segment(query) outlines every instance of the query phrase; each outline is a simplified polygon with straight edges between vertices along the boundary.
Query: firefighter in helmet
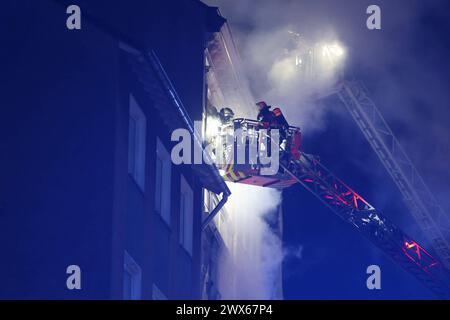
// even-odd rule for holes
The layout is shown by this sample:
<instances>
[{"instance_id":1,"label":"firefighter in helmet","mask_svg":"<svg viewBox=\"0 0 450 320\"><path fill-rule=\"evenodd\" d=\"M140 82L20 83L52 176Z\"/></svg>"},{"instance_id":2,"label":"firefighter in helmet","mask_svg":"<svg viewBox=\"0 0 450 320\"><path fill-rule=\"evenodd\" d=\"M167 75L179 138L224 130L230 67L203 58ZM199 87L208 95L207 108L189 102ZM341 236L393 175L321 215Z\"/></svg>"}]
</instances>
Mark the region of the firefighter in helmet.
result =
<instances>
[{"instance_id":1,"label":"firefighter in helmet","mask_svg":"<svg viewBox=\"0 0 450 320\"><path fill-rule=\"evenodd\" d=\"M265 101L261 101L256 103L256 104L258 111L257 119L259 123L258 128L261 129L261 128L268 129L273 125L274 115L272 111L270 110L271 106L267 105Z\"/></svg>"},{"instance_id":2,"label":"firefighter in helmet","mask_svg":"<svg viewBox=\"0 0 450 320\"><path fill-rule=\"evenodd\" d=\"M273 109L273 111L269 110L273 108L263 101L255 103L258 109L257 119L259 123L258 125L258 129L278 129L280 133L281 140L286 139L289 126L284 116L281 111L278 107Z\"/></svg>"},{"instance_id":3,"label":"firefighter in helmet","mask_svg":"<svg viewBox=\"0 0 450 320\"><path fill-rule=\"evenodd\" d=\"M226 107L219 110L219 117L222 124L225 125L230 125L232 122L235 116L233 110L230 108Z\"/></svg>"},{"instance_id":4,"label":"firefighter in helmet","mask_svg":"<svg viewBox=\"0 0 450 320\"><path fill-rule=\"evenodd\" d=\"M282 113L280 108L277 107L272 110L269 109L273 108L263 101L255 103L258 109L258 114L257 119L259 123L258 125L258 129L278 129L280 134L280 150L282 151L281 158L288 162L291 157L295 159L299 159L300 155L301 134L300 131L295 131L292 137L288 137L289 129L289 125L286 119Z\"/></svg>"}]
</instances>

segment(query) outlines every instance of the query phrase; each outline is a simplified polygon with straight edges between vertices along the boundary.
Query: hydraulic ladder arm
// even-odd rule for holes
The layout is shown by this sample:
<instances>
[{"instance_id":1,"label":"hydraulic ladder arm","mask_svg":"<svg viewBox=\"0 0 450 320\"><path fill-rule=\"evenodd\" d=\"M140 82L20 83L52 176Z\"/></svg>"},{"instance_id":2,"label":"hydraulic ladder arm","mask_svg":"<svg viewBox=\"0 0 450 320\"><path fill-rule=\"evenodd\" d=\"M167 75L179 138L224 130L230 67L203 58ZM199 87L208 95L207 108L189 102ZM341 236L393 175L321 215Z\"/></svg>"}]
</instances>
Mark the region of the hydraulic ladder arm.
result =
<instances>
[{"instance_id":1,"label":"hydraulic ladder arm","mask_svg":"<svg viewBox=\"0 0 450 320\"><path fill-rule=\"evenodd\" d=\"M338 86L337 94L359 127L402 194L404 201L420 227L429 239L439 258L446 268L450 271L450 245L448 237L450 233L450 219L438 202L422 178L379 111L375 104L369 96L367 89L361 83L345 81Z\"/></svg>"},{"instance_id":2,"label":"hydraulic ladder arm","mask_svg":"<svg viewBox=\"0 0 450 320\"><path fill-rule=\"evenodd\" d=\"M333 174L314 157L303 153L300 160L291 162L288 167L283 166L284 170L341 218L352 225L393 260L407 271L411 273L420 281L440 297L446 299L450 299L450 276L447 270L437 260L415 241L382 215L370 204Z\"/></svg>"}]
</instances>

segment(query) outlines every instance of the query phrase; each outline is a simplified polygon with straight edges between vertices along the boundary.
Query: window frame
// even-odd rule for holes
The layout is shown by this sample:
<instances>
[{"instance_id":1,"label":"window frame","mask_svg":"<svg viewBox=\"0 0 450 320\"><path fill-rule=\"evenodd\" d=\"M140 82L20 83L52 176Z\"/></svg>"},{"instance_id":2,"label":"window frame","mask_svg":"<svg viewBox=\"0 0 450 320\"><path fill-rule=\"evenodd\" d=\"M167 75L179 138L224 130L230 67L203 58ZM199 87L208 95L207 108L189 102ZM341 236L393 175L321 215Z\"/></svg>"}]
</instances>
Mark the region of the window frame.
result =
<instances>
[{"instance_id":1,"label":"window frame","mask_svg":"<svg viewBox=\"0 0 450 320\"><path fill-rule=\"evenodd\" d=\"M192 256L193 252L193 237L194 233L193 229L194 225L194 193L192 188L182 173L180 176L180 203L179 234L179 242L182 247Z\"/></svg>"},{"instance_id":2,"label":"window frame","mask_svg":"<svg viewBox=\"0 0 450 320\"><path fill-rule=\"evenodd\" d=\"M160 215L164 222L170 227L171 221L171 198L172 194L171 190L172 186L171 180L172 178L172 162L169 153L162 142L159 137L157 137L156 148L156 155L155 164L156 168L155 175L155 209L156 213Z\"/></svg>"},{"instance_id":3,"label":"window frame","mask_svg":"<svg viewBox=\"0 0 450 320\"><path fill-rule=\"evenodd\" d=\"M155 300L168 300L167 296L163 293L161 289L154 283L153 282L152 289L152 299Z\"/></svg>"},{"instance_id":4,"label":"window frame","mask_svg":"<svg viewBox=\"0 0 450 320\"><path fill-rule=\"evenodd\" d=\"M147 122L146 117L133 95L130 93L129 102L128 143L128 173L133 179L143 192L145 189L145 180L146 146L146 139L147 129L146 131ZM133 130L132 127L131 123L134 123Z\"/></svg>"},{"instance_id":5,"label":"window frame","mask_svg":"<svg viewBox=\"0 0 450 320\"><path fill-rule=\"evenodd\" d=\"M125 296L126 292L125 291L125 284L123 287L123 300L141 300L142 288L142 271L139 265L128 252L127 250L124 250L124 255L123 268L124 266L123 275L123 282L125 282L125 273L129 274L130 284L130 297Z\"/></svg>"}]
</instances>

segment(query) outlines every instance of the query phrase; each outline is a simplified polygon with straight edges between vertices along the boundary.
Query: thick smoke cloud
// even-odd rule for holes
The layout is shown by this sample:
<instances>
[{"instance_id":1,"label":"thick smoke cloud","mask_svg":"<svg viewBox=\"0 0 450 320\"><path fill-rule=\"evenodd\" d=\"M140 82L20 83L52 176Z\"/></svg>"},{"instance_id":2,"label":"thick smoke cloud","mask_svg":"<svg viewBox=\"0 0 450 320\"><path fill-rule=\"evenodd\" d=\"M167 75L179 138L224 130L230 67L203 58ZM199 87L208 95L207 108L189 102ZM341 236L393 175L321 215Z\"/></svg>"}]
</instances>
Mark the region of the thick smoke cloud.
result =
<instances>
[{"instance_id":1,"label":"thick smoke cloud","mask_svg":"<svg viewBox=\"0 0 450 320\"><path fill-rule=\"evenodd\" d=\"M365 0L348 0L344 1L324 0L309 1L303 0L258 1L246 0L205 0L206 4L218 6L232 27L254 97L281 106L291 124L302 126L303 131L313 134L316 129L325 130L324 119L331 111L317 106L308 95L314 89L326 90L342 74L338 73L317 83L304 83L290 79L289 74L295 66L290 53L295 47L295 36L287 31L293 31L300 35L300 39L312 43L320 41L338 41L346 47L345 71L344 78L364 81L378 106L422 174L446 209L450 211L450 202L448 198L450 174L446 160L450 158L450 127L447 122L450 117L449 101L450 65L446 62L449 48L446 39L449 26L446 1L438 0L425 1L413 0L391 1L378 1L382 14L382 31L371 31L366 28L366 8L373 3Z\"/></svg>"},{"instance_id":2,"label":"thick smoke cloud","mask_svg":"<svg viewBox=\"0 0 450 320\"><path fill-rule=\"evenodd\" d=\"M227 228L232 229L232 239L227 239L231 250L223 256L219 265L220 281L219 286L223 299L271 299L280 297L278 291L280 284L280 267L283 255L280 237L271 229L268 221L276 216L276 210L281 201L281 193L273 189L263 188L240 184L229 184L232 194L228 201L226 207L229 218Z\"/></svg>"}]
</instances>

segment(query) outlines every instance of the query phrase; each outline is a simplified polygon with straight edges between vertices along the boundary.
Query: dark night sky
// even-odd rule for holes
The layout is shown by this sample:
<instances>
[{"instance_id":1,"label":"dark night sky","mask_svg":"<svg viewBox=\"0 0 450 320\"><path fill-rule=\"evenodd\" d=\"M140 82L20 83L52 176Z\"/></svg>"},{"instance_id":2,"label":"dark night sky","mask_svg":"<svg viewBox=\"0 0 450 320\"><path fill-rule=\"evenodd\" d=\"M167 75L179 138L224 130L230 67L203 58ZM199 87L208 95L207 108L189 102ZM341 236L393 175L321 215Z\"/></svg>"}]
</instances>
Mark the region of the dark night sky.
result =
<instances>
[{"instance_id":1,"label":"dark night sky","mask_svg":"<svg viewBox=\"0 0 450 320\"><path fill-rule=\"evenodd\" d=\"M354 0L342 1L289 1L209 0L208 4L218 6L231 25L255 97L264 99L264 95L270 85L266 77L276 52L284 42L275 38L281 30L293 30L315 41L331 35L345 45L347 52L345 75L364 82L381 111L426 181L446 210L450 210L448 160L450 156L450 112L448 107L450 76L450 64L448 57L450 50L450 6L447 1L421 1L417 0L377 1ZM287 257L284 270L285 280L284 284L285 298L353 298L357 299L428 298L434 297L411 276L396 266L359 234L318 202L315 198L299 187L284 192L284 247L289 248L302 248L301 255ZM314 114L297 112L301 102L294 92L288 92L282 103L287 114L296 115L299 119L287 119L303 125L306 152L321 155L322 162L400 227L426 245L426 241L401 200L400 194L354 122L337 100L331 100ZM365 268L372 263L380 265L382 272L382 291L367 291ZM382 12L382 31L369 31L366 27L366 7L371 4L380 5ZM308 122L315 118L320 125L309 129Z\"/></svg>"}]
</instances>

